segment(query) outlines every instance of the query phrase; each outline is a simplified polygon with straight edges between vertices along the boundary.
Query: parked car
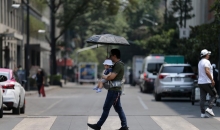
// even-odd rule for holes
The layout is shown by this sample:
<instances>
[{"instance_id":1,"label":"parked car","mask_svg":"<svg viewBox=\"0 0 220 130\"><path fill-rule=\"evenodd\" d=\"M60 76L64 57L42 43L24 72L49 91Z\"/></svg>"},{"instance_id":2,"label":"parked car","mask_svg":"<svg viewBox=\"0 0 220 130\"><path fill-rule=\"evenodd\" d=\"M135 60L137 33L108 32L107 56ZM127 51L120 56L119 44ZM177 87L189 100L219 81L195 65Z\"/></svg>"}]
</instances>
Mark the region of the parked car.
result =
<instances>
[{"instance_id":1,"label":"parked car","mask_svg":"<svg viewBox=\"0 0 220 130\"><path fill-rule=\"evenodd\" d=\"M0 88L0 118L4 117L3 116L3 90L1 86ZM3 82L7 80L7 77L2 75L0 75L0 82ZM1 84L0 83L0 85L1 85Z\"/></svg>"},{"instance_id":2,"label":"parked car","mask_svg":"<svg viewBox=\"0 0 220 130\"><path fill-rule=\"evenodd\" d=\"M161 100L161 97L176 97L174 96L183 97L191 97L192 87L193 89L194 80L196 79L196 75L193 72L191 65L187 64L166 64L166 63L162 65L155 81L155 85L154 94L156 102Z\"/></svg>"},{"instance_id":3,"label":"parked car","mask_svg":"<svg viewBox=\"0 0 220 130\"><path fill-rule=\"evenodd\" d=\"M160 55L150 55L146 57L143 62L142 70L142 74L140 76L140 91L143 92L152 92L150 91L154 90L154 81L157 76L157 72L158 73L161 66L164 62L164 56Z\"/></svg>"},{"instance_id":4,"label":"parked car","mask_svg":"<svg viewBox=\"0 0 220 130\"><path fill-rule=\"evenodd\" d=\"M25 90L23 86L21 85L22 83L22 81L20 81L17 75L14 71L10 69L6 69L0 68L0 75L3 75L7 77L7 81L1 83L1 84L3 91L3 102L4 110L12 110L13 114L16 114L25 113Z\"/></svg>"}]
</instances>

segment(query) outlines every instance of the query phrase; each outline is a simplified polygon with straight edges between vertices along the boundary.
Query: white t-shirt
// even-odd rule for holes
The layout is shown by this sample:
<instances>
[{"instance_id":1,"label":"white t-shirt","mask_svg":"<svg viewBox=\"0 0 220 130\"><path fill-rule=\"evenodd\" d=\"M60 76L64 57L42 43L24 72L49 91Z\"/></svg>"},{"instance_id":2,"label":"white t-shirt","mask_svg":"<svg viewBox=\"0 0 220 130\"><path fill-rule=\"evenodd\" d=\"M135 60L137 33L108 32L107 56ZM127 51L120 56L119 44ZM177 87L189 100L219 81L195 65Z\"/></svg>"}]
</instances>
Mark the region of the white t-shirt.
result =
<instances>
[{"instance_id":1,"label":"white t-shirt","mask_svg":"<svg viewBox=\"0 0 220 130\"><path fill-rule=\"evenodd\" d=\"M198 84L204 84L211 83L211 81L208 77L205 71L205 67L208 67L210 69L210 73L213 79L213 67L211 65L210 61L206 59L203 58L203 60L202 58L198 64L198 74L199 72Z\"/></svg>"}]
</instances>

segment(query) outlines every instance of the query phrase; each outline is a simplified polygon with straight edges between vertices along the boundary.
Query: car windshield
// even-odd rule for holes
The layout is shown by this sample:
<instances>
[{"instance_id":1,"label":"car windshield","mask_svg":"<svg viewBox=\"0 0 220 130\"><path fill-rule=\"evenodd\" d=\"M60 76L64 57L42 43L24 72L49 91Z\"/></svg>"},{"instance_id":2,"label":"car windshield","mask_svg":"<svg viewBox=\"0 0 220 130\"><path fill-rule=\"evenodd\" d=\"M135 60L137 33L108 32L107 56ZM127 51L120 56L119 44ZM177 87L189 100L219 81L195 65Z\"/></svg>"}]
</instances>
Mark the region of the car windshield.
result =
<instances>
[{"instance_id":1,"label":"car windshield","mask_svg":"<svg viewBox=\"0 0 220 130\"><path fill-rule=\"evenodd\" d=\"M191 67L189 66L164 66L161 72L162 73L193 73L193 71Z\"/></svg>"},{"instance_id":2,"label":"car windshield","mask_svg":"<svg viewBox=\"0 0 220 130\"><path fill-rule=\"evenodd\" d=\"M6 76L8 80L9 78L9 72L0 72L0 75Z\"/></svg>"},{"instance_id":3,"label":"car windshield","mask_svg":"<svg viewBox=\"0 0 220 130\"><path fill-rule=\"evenodd\" d=\"M149 63L147 67L147 71L151 73L155 72L158 73L160 68L162 64L163 63Z\"/></svg>"}]
</instances>

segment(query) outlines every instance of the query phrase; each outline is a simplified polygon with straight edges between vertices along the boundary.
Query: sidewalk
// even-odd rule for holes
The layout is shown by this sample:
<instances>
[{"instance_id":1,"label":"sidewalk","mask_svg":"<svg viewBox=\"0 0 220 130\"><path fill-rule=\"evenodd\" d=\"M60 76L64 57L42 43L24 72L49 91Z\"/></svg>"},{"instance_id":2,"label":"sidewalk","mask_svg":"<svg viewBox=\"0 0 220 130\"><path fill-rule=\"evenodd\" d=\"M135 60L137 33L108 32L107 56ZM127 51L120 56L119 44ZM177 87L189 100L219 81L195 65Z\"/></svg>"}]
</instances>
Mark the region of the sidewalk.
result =
<instances>
[{"instance_id":1,"label":"sidewalk","mask_svg":"<svg viewBox=\"0 0 220 130\"><path fill-rule=\"evenodd\" d=\"M51 86L45 87L44 86L45 92L47 92L54 89L59 88L61 87L59 86L49 85ZM38 91L36 90L30 90L32 91L27 91L25 92L25 96L30 96L31 95L38 94Z\"/></svg>"}]
</instances>

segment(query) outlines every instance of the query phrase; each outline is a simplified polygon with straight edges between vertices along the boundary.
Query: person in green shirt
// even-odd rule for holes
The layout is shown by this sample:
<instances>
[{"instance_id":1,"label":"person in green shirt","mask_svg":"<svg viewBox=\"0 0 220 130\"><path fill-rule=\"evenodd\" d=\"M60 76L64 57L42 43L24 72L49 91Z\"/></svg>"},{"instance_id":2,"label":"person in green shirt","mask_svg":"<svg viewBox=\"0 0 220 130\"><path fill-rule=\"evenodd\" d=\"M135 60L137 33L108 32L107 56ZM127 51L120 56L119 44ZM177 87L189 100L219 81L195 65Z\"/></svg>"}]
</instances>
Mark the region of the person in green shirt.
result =
<instances>
[{"instance_id":1,"label":"person in green shirt","mask_svg":"<svg viewBox=\"0 0 220 130\"><path fill-rule=\"evenodd\" d=\"M122 91L121 86L115 86L111 88L108 91L103 108L103 112L97 124L91 124L87 123L87 125L91 128L95 130L100 130L102 125L103 125L107 118L109 114L109 112L112 106L113 106L115 110L118 114L121 121L121 128L117 130L128 130L126 117L121 105L121 102L120 97L122 93ZM102 78L113 82L117 81L121 82L123 78L124 74L124 63L120 61L120 50L118 49L112 49L111 51L110 58L114 63L112 72L110 76L105 76L104 74Z\"/></svg>"}]
</instances>

